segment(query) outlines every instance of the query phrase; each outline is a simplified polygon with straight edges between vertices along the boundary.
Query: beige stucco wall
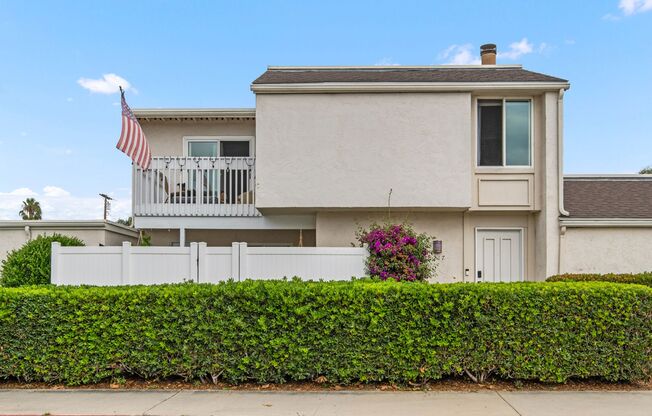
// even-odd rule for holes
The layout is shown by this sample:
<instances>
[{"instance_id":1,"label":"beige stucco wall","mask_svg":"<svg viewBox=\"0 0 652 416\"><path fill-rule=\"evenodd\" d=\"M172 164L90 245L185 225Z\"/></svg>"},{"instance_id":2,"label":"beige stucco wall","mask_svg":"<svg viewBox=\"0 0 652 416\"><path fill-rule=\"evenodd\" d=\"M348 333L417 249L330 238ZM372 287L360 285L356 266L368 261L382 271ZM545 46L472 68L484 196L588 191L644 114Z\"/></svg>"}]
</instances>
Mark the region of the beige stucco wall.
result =
<instances>
[{"instance_id":1,"label":"beige stucco wall","mask_svg":"<svg viewBox=\"0 0 652 416\"><path fill-rule=\"evenodd\" d=\"M186 231L186 242L206 242L208 246L229 246L234 242L246 242L249 244L258 244L281 245L298 246L299 240L299 230L202 230L190 229ZM168 246L174 242L178 244L179 240L179 229L173 229L167 230L163 229L155 229L151 230L145 230L146 234L150 236L152 245L161 246ZM302 230L303 247L308 247L315 246L315 230Z\"/></svg>"},{"instance_id":2,"label":"beige stucco wall","mask_svg":"<svg viewBox=\"0 0 652 416\"><path fill-rule=\"evenodd\" d=\"M537 158L535 159L536 179L535 197L539 199L538 205L540 212L535 215L535 246L536 250L535 261L535 275L541 277L547 277L559 273L559 186L558 143L558 106L559 92L546 92L542 98L542 103L539 107L539 115L541 122L539 129L540 140L535 143L537 150Z\"/></svg>"},{"instance_id":3,"label":"beige stucco wall","mask_svg":"<svg viewBox=\"0 0 652 416\"><path fill-rule=\"evenodd\" d=\"M55 233L78 238L82 240L87 246L93 246L104 245L108 246L121 245L123 241L128 241L135 245L137 238L107 230L97 229L76 229L72 228L68 229L54 228L36 228L32 227L31 232L27 234L24 229L9 228L0 228L0 261L4 260L9 251L22 247L30 238L34 238L40 235L51 235Z\"/></svg>"},{"instance_id":4,"label":"beige stucco wall","mask_svg":"<svg viewBox=\"0 0 652 416\"><path fill-rule=\"evenodd\" d=\"M652 271L652 227L647 228L567 228L565 234L561 238L562 257L561 262L561 272L566 273L633 273L647 271Z\"/></svg>"},{"instance_id":5,"label":"beige stucco wall","mask_svg":"<svg viewBox=\"0 0 652 416\"><path fill-rule=\"evenodd\" d=\"M211 121L173 120L165 121L155 120L151 121L141 120L140 123L148 139L153 156L183 156L183 136L255 136L255 120L231 120L223 121L215 120Z\"/></svg>"},{"instance_id":6,"label":"beige stucco wall","mask_svg":"<svg viewBox=\"0 0 652 416\"><path fill-rule=\"evenodd\" d=\"M392 189L392 207L469 207L471 203L471 93L399 93L359 94L258 94L256 111L257 163L257 205L260 209L328 207L363 208L387 206L388 192Z\"/></svg>"},{"instance_id":7,"label":"beige stucco wall","mask_svg":"<svg viewBox=\"0 0 652 416\"><path fill-rule=\"evenodd\" d=\"M417 232L423 232L443 242L443 253L439 260L435 281L442 282L452 282L473 281L475 270L475 227L523 228L524 260L525 280L543 280L534 276L534 249L533 216L528 213L482 213L460 212L393 212L391 216L392 222L410 222ZM349 212L318 212L317 217L317 246L349 246L355 242L355 232L360 226L365 227L372 222L382 222L387 218L387 214L376 212ZM468 276L464 275L467 268Z\"/></svg>"}]
</instances>

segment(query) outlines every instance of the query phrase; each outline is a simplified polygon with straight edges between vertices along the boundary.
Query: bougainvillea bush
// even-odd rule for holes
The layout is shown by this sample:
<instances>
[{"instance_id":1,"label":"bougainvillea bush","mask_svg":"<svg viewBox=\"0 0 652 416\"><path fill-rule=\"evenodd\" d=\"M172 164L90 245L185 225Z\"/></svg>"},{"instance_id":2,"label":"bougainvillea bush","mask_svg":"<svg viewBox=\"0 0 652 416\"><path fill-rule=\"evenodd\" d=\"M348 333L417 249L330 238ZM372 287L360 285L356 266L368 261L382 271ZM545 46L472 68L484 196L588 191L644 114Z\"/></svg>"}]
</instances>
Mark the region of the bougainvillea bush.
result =
<instances>
[{"instance_id":1,"label":"bougainvillea bush","mask_svg":"<svg viewBox=\"0 0 652 416\"><path fill-rule=\"evenodd\" d=\"M432 251L432 238L424 233L417 234L409 224L380 224L374 223L367 229L358 229L357 236L360 243L368 246L369 252L366 265L368 274L382 280L393 279L397 281L423 281L428 279L435 270L435 257Z\"/></svg>"}]
</instances>

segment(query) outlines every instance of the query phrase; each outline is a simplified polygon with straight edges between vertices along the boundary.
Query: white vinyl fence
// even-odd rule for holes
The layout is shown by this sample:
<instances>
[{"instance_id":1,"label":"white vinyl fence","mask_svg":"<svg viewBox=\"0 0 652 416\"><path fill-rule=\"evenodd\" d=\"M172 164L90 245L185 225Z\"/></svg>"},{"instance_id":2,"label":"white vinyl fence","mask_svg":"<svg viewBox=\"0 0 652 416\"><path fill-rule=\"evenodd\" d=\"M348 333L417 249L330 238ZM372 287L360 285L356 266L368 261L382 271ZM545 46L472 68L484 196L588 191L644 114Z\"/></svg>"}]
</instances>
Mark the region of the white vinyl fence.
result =
<instances>
[{"instance_id":1,"label":"white vinyl fence","mask_svg":"<svg viewBox=\"0 0 652 416\"><path fill-rule=\"evenodd\" d=\"M366 248L330 247L248 247L246 243L233 243L231 247L209 247L204 243L191 243L189 247L133 247L127 241L120 247L62 247L58 242L52 242L51 283L59 285L99 285L97 286L177 283L188 281L204 283L215 283L226 280L263 279L279 279L296 276L306 280L349 280L352 276L360 277L365 275L364 263L368 253Z\"/></svg>"}]
</instances>

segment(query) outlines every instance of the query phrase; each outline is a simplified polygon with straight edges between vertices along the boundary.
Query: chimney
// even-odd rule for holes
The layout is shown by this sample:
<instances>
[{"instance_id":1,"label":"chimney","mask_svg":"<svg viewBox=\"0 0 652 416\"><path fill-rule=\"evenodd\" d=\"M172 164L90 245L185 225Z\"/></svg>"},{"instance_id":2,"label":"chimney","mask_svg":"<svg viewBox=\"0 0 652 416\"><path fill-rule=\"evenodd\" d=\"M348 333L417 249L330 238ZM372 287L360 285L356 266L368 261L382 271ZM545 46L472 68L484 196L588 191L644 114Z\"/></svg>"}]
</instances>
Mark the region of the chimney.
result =
<instances>
[{"instance_id":1,"label":"chimney","mask_svg":"<svg viewBox=\"0 0 652 416\"><path fill-rule=\"evenodd\" d=\"M481 61L482 65L496 65L496 59L497 49L495 44L485 44L480 47Z\"/></svg>"}]
</instances>

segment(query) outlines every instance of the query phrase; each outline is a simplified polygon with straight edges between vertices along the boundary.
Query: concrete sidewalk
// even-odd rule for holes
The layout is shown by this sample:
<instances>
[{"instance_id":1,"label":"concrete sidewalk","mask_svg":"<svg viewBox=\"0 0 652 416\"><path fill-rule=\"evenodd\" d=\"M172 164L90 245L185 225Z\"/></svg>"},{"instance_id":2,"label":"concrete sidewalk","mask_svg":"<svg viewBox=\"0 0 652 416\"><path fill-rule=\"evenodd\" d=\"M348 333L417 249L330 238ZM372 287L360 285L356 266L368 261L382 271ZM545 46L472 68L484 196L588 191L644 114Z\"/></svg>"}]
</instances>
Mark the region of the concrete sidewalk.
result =
<instances>
[{"instance_id":1,"label":"concrete sidewalk","mask_svg":"<svg viewBox=\"0 0 652 416\"><path fill-rule=\"evenodd\" d=\"M241 415L258 416L287 415L291 416L304 415L371 415L375 416L411 414L416 415L457 415L506 416L517 415L527 416L550 415L561 416L572 415L613 416L617 415L648 416L652 414L652 391L612 392L556 392L538 391L498 392L492 391L470 392L373 392L369 391L341 392L292 392L159 390L155 391L132 390L128 391L100 390L0 390L0 415L176 415Z\"/></svg>"}]
</instances>

